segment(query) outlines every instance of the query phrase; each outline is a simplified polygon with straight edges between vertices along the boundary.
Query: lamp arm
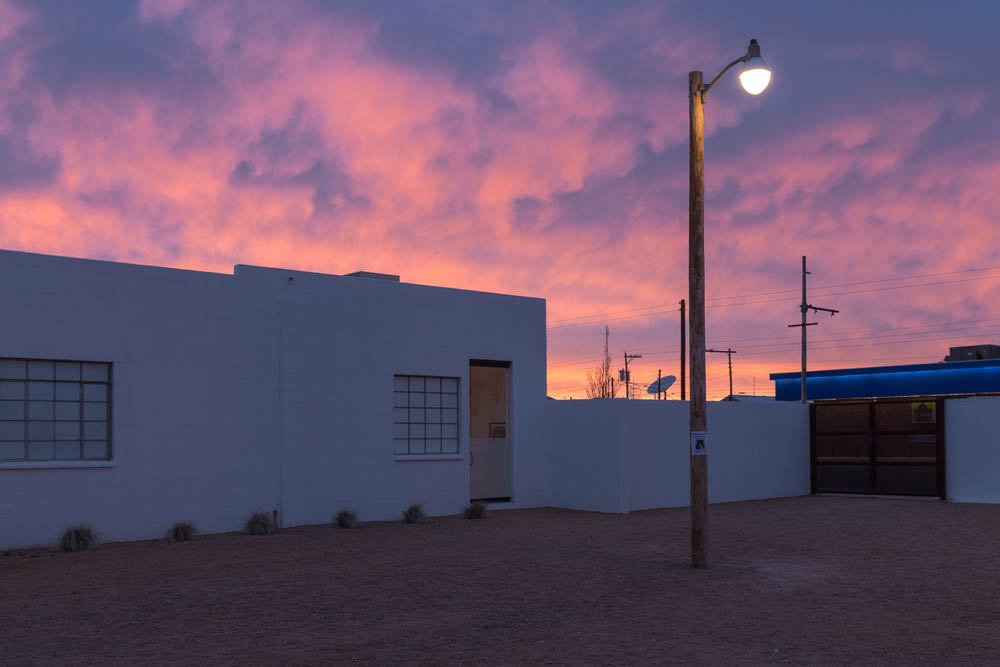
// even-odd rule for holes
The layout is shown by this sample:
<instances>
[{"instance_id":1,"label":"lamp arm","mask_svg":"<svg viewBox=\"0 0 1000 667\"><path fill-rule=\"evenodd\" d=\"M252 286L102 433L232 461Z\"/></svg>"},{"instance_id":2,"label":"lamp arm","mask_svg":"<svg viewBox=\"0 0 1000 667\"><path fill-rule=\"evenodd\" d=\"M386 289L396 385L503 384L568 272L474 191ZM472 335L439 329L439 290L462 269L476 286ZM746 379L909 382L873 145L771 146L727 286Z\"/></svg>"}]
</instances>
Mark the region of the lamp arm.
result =
<instances>
[{"instance_id":1,"label":"lamp arm","mask_svg":"<svg viewBox=\"0 0 1000 667\"><path fill-rule=\"evenodd\" d=\"M706 94L730 69L739 64L747 62L750 58L749 53L735 60L728 65L707 85L703 85L701 92L703 103Z\"/></svg>"}]
</instances>

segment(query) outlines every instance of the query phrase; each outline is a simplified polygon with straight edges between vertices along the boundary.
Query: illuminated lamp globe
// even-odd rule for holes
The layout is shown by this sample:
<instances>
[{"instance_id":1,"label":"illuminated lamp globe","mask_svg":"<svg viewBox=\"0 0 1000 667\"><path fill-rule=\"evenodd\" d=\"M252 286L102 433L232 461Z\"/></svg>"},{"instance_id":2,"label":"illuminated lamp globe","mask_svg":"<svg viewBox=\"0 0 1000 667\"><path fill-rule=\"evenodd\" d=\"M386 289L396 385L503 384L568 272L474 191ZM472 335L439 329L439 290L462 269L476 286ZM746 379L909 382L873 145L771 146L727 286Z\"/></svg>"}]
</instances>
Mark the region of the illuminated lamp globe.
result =
<instances>
[{"instance_id":1,"label":"illuminated lamp globe","mask_svg":"<svg viewBox=\"0 0 1000 667\"><path fill-rule=\"evenodd\" d=\"M771 79L771 70L760 56L760 47L756 39L752 39L747 52L747 59L743 66L739 75L740 83L746 92L753 95L758 95L766 89Z\"/></svg>"}]
</instances>

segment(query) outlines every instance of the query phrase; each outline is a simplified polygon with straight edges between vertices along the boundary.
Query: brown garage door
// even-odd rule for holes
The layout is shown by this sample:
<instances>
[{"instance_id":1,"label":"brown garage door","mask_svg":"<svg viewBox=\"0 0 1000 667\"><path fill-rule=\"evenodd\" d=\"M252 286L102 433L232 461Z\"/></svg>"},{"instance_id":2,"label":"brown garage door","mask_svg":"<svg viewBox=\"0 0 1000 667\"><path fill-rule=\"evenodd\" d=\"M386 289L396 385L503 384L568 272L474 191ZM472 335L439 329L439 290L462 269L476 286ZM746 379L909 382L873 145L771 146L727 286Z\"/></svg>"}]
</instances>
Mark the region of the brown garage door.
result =
<instances>
[{"instance_id":1,"label":"brown garage door","mask_svg":"<svg viewBox=\"0 0 1000 667\"><path fill-rule=\"evenodd\" d=\"M944 470L944 403L942 399L881 399L865 401L836 401L816 403L811 405L813 492L827 492L929 496L945 497Z\"/></svg>"}]
</instances>

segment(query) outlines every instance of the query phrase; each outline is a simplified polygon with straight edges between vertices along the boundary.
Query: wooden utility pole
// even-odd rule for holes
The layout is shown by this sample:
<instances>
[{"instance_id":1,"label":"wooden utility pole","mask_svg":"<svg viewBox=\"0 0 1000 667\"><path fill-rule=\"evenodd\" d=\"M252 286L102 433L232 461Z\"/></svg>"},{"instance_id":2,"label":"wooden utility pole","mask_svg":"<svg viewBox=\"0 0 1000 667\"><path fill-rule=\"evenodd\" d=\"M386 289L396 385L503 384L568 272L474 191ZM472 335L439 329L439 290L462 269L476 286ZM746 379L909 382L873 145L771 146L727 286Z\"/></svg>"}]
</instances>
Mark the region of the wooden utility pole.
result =
<instances>
[{"instance_id":1,"label":"wooden utility pole","mask_svg":"<svg viewBox=\"0 0 1000 667\"><path fill-rule=\"evenodd\" d=\"M802 301L800 306L801 316L801 324L787 325L791 328L801 327L801 388L800 399L801 403L807 403L807 327L818 325L814 322L810 323L806 322L808 310L829 312L833 316L840 310L816 307L807 302L807 275L811 275L806 269L806 256L802 256Z\"/></svg>"},{"instance_id":2,"label":"wooden utility pole","mask_svg":"<svg viewBox=\"0 0 1000 667\"><path fill-rule=\"evenodd\" d=\"M680 383L681 401L686 400L686 383L685 379L686 349L686 325L685 300L681 298L680 303Z\"/></svg>"},{"instance_id":3,"label":"wooden utility pole","mask_svg":"<svg viewBox=\"0 0 1000 667\"><path fill-rule=\"evenodd\" d=\"M692 565L697 568L707 568L707 534L706 530L708 490L706 392L705 371L705 278L704 255L704 122L703 75L701 71L691 71L689 75L690 142L689 165L689 244L690 366L691 379L690 396L690 498L692 557Z\"/></svg>"},{"instance_id":4,"label":"wooden utility pole","mask_svg":"<svg viewBox=\"0 0 1000 667\"><path fill-rule=\"evenodd\" d=\"M711 353L726 353L728 357L729 377L729 395L728 400L733 402L732 370L732 355L737 352L731 349L723 350L707 349L706 352Z\"/></svg>"},{"instance_id":5,"label":"wooden utility pole","mask_svg":"<svg viewBox=\"0 0 1000 667\"><path fill-rule=\"evenodd\" d=\"M626 351L624 354L625 367L624 374L626 385L626 398L631 399L630 390L630 375L628 367L630 360L635 359L642 358L642 355L634 354L630 354Z\"/></svg>"}]
</instances>

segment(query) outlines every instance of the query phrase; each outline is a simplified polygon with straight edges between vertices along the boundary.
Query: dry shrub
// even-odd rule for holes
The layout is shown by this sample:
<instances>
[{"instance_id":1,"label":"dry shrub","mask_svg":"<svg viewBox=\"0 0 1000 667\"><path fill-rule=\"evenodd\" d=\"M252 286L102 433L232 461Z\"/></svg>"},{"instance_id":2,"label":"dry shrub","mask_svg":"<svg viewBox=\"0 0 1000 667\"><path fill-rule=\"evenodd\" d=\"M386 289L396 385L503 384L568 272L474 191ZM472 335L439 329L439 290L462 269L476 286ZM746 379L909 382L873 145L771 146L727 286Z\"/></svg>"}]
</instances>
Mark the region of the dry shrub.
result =
<instances>
[{"instance_id":1,"label":"dry shrub","mask_svg":"<svg viewBox=\"0 0 1000 667\"><path fill-rule=\"evenodd\" d=\"M247 519L245 529L248 534L253 535L275 535L278 531L277 523L271 515L265 512L255 512Z\"/></svg>"},{"instance_id":2,"label":"dry shrub","mask_svg":"<svg viewBox=\"0 0 1000 667\"><path fill-rule=\"evenodd\" d=\"M464 517L467 519L480 519L484 517L487 507L486 503L478 501L473 501L464 509Z\"/></svg>"},{"instance_id":3,"label":"dry shrub","mask_svg":"<svg viewBox=\"0 0 1000 667\"><path fill-rule=\"evenodd\" d=\"M165 539L169 542L173 543L184 542L192 540L197 531L192 522L177 522L168 530Z\"/></svg>"},{"instance_id":4,"label":"dry shrub","mask_svg":"<svg viewBox=\"0 0 1000 667\"><path fill-rule=\"evenodd\" d=\"M335 517L335 522L338 527L343 528L357 528L359 524L356 512L353 510L344 508L338 511Z\"/></svg>"},{"instance_id":5,"label":"dry shrub","mask_svg":"<svg viewBox=\"0 0 1000 667\"><path fill-rule=\"evenodd\" d=\"M426 517L421 504L417 503L412 505L403 511L403 521L408 524L415 524L423 522L426 518Z\"/></svg>"},{"instance_id":6,"label":"dry shrub","mask_svg":"<svg viewBox=\"0 0 1000 667\"><path fill-rule=\"evenodd\" d=\"M95 534L89 525L80 525L73 527L67 528L61 537L59 546L62 551L69 552L76 552L93 551L97 546L97 539Z\"/></svg>"}]
</instances>

